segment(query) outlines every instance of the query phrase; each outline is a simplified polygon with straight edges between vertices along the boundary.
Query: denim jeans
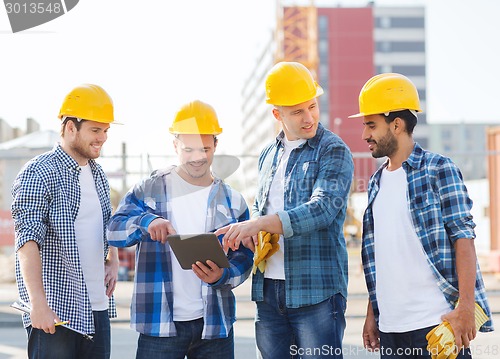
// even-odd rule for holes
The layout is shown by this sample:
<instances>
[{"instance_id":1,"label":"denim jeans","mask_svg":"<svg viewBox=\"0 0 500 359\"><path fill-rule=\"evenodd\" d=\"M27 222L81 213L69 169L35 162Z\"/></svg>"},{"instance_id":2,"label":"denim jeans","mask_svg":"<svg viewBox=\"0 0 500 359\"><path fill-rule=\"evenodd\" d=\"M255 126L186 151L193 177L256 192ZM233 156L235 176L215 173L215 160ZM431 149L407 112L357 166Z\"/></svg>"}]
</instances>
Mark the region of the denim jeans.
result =
<instances>
[{"instance_id":1,"label":"denim jeans","mask_svg":"<svg viewBox=\"0 0 500 359\"><path fill-rule=\"evenodd\" d=\"M431 355L427 350L427 339L425 338L428 332L434 328L434 326L429 327L402 333L389 333L379 332L381 350L380 348L381 359L388 358L394 359L398 358L405 359L425 359L431 359ZM471 358L470 349L462 349L456 359L462 359Z\"/></svg>"},{"instance_id":2,"label":"denim jeans","mask_svg":"<svg viewBox=\"0 0 500 359\"><path fill-rule=\"evenodd\" d=\"M26 328L28 336L28 357L31 359L110 359L110 322L107 309L103 311L93 311L94 324L96 332L93 336L93 341L86 339L79 333L63 327L56 327L56 332L53 334L47 334L42 330L34 328L30 326Z\"/></svg>"},{"instance_id":3,"label":"denim jeans","mask_svg":"<svg viewBox=\"0 0 500 359\"><path fill-rule=\"evenodd\" d=\"M342 341L346 324L345 320L346 300L341 294L337 294L324 301L314 305L297 308L287 308L285 298L285 280L264 279L264 300L257 303L257 310L255 326L257 347L260 358L267 359L304 358L342 358Z\"/></svg>"},{"instance_id":4,"label":"denim jeans","mask_svg":"<svg viewBox=\"0 0 500 359\"><path fill-rule=\"evenodd\" d=\"M231 329L227 338L211 339L201 339L204 323L202 318L190 321L174 321L177 333L177 336L171 337L157 337L140 334L138 341L138 345L136 359L183 359L186 357L189 359L205 359L209 358L234 359L234 344L233 329Z\"/></svg>"}]
</instances>

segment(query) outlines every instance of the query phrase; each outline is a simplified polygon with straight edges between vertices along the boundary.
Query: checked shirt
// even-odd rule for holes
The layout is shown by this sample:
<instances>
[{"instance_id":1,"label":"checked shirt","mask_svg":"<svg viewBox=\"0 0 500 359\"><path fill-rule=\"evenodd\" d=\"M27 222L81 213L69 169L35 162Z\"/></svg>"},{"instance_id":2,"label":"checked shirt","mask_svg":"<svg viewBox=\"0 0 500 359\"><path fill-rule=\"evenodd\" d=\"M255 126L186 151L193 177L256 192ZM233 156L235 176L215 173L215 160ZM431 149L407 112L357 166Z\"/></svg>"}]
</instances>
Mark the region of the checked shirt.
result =
<instances>
[{"instance_id":1,"label":"checked shirt","mask_svg":"<svg viewBox=\"0 0 500 359\"><path fill-rule=\"evenodd\" d=\"M156 218L171 219L171 173L174 167L167 169L155 172L148 178L135 185L125 196L111 219L108 229L108 237L111 245L118 247L125 247L136 245L136 267L134 289L131 308L131 327L142 334L159 337L169 337L177 335L173 317L173 300L172 253L168 242L164 244L151 240L148 231L149 224ZM227 338L235 319L235 297L231 290L244 282L248 277L253 264L253 252L241 245L239 250L227 252L231 268L224 268L224 274L218 282L211 284L202 283L202 295L204 306L204 324L202 339ZM249 216L248 208L242 196L216 177L209 195L205 228L208 233L229 224L247 220Z\"/></svg>"},{"instance_id":2,"label":"checked shirt","mask_svg":"<svg viewBox=\"0 0 500 359\"><path fill-rule=\"evenodd\" d=\"M62 149L59 144L52 150L30 160L19 173L12 186L13 202L11 207L15 228L15 247L16 253L27 241L35 241L39 246L42 265L42 277L44 288L49 306L61 319L70 321L69 327L87 334L94 334L94 328L92 310L80 262L75 234L74 224L77 217L81 194L79 180L81 169L77 162ZM101 167L93 160L89 160L103 216L104 230L111 215L110 192L108 181ZM20 298L26 302L30 302L20 269L19 261L16 254L16 277ZM110 300L109 314L111 318L116 317L114 301ZM104 262L108 251L105 229L103 234ZM24 327L31 325L28 315L23 315Z\"/></svg>"},{"instance_id":3,"label":"checked shirt","mask_svg":"<svg viewBox=\"0 0 500 359\"><path fill-rule=\"evenodd\" d=\"M457 166L448 158L424 150L416 143L410 156L402 165L406 173L408 182L407 199L413 224L437 283L449 305L453 309L459 297L454 244L457 239L464 238L475 239L474 224L470 211L472 207L472 201L469 197L460 172ZM376 273L374 247L374 223L372 205L378 191L382 171L389 162L385 162L371 177L368 187L368 205L364 215L363 228L362 260L369 294L376 318L378 318L378 309L375 288ZM483 279L477 264L475 290L475 299L491 319L491 315L486 297ZM481 326L481 331L493 331L491 320Z\"/></svg>"},{"instance_id":4,"label":"checked shirt","mask_svg":"<svg viewBox=\"0 0 500 359\"><path fill-rule=\"evenodd\" d=\"M284 210L277 213L283 226L284 235L284 261L286 301L287 308L297 308L317 304L338 293L347 298L347 264L348 258L343 230L343 225L346 214L346 207L354 170L352 155L346 144L337 136L319 124L316 135L291 152L284 177ZM252 217L266 215L266 204L269 197L269 191L284 149L283 140L284 135L282 131L273 143L264 149L259 158L259 182L258 191L252 212ZM253 277L252 301L263 301L263 289L264 275L258 271Z\"/></svg>"}]
</instances>

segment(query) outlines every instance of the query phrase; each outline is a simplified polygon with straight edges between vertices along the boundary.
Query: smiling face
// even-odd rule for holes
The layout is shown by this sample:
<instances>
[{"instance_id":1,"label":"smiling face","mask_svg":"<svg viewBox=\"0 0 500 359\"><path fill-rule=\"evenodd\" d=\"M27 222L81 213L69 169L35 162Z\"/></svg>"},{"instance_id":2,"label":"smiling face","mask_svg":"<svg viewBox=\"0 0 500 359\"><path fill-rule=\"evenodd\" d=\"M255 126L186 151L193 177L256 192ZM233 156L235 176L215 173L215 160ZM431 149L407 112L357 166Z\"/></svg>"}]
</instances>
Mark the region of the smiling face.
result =
<instances>
[{"instance_id":1,"label":"smiling face","mask_svg":"<svg viewBox=\"0 0 500 359\"><path fill-rule=\"evenodd\" d=\"M365 116L363 121L364 127L362 135L363 140L367 141L369 150L371 151L374 158L378 158L387 156L390 157L398 151L398 143L394 134L392 133L391 128L392 123L387 123L382 115L371 115L369 116Z\"/></svg>"},{"instance_id":2,"label":"smiling face","mask_svg":"<svg viewBox=\"0 0 500 359\"><path fill-rule=\"evenodd\" d=\"M174 139L174 145L179 161L178 173L186 181L194 185L206 186L212 183L212 176L210 171L210 167L212 163L217 142L216 141L214 135L181 134Z\"/></svg>"},{"instance_id":3,"label":"smiling face","mask_svg":"<svg viewBox=\"0 0 500 359\"><path fill-rule=\"evenodd\" d=\"M89 159L95 159L99 157L102 146L107 139L107 135L110 125L108 124L84 120L78 126L72 120L68 120L63 131L63 137L61 145L65 152L69 154L74 159L82 166L87 164Z\"/></svg>"},{"instance_id":4,"label":"smiling face","mask_svg":"<svg viewBox=\"0 0 500 359\"><path fill-rule=\"evenodd\" d=\"M287 139L291 141L302 139L309 139L314 137L318 128L319 118L319 107L316 98L293 106L281 106L273 109L273 114L277 120L282 123L282 127Z\"/></svg>"}]
</instances>

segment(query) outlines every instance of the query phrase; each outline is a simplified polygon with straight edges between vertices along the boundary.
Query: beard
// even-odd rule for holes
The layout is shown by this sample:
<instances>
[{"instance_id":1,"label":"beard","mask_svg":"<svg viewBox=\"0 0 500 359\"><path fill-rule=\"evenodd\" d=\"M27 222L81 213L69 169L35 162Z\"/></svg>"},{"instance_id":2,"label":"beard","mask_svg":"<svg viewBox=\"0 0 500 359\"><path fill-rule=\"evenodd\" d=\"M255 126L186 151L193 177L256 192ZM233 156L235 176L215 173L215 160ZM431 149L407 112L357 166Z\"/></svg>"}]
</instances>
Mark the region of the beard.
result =
<instances>
[{"instance_id":1,"label":"beard","mask_svg":"<svg viewBox=\"0 0 500 359\"><path fill-rule=\"evenodd\" d=\"M79 137L78 136L76 140L71 146L72 151L80 157L88 160L89 159L95 159L99 157L100 155L100 150L90 148L90 143L86 143Z\"/></svg>"},{"instance_id":2,"label":"beard","mask_svg":"<svg viewBox=\"0 0 500 359\"><path fill-rule=\"evenodd\" d=\"M372 157L377 158L386 157L384 156L389 156L396 152L398 148L398 144L396 139L394 135L388 130L385 136L381 138L377 141L372 141L376 143L376 148L372 151Z\"/></svg>"}]
</instances>

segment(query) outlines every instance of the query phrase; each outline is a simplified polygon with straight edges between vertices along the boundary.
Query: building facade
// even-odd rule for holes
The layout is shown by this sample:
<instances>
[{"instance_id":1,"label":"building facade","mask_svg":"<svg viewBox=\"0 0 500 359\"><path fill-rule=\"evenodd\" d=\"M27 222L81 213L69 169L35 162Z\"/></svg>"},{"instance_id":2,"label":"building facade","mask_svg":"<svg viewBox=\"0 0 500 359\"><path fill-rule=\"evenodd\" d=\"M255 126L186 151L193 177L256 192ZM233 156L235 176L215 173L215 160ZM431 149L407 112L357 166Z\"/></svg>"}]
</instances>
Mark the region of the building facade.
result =
<instances>
[{"instance_id":1,"label":"building facade","mask_svg":"<svg viewBox=\"0 0 500 359\"><path fill-rule=\"evenodd\" d=\"M424 111L419 117L419 123L426 123L425 109L426 103L425 9L421 7L379 7L371 3L365 7L323 7L309 8L289 7L279 8L276 35L270 38L257 61L256 65L242 91L243 103L243 152L247 157L243 162L246 180L250 187L256 183L256 157L262 148L275 137L278 127L264 98L265 73L278 61L300 61L310 68L325 91L325 95L318 97L322 114L320 121L329 129L341 136L353 153L355 160L355 170L354 191L365 191L368 180L378 164L367 151L367 144L361 139L362 123L359 119L347 119L350 114L358 113L358 98L361 87L373 75L384 72L399 72L409 77L417 86ZM427 145L426 131L415 132L419 144ZM315 51L311 50L311 44L315 46Z\"/></svg>"},{"instance_id":2,"label":"building facade","mask_svg":"<svg viewBox=\"0 0 500 359\"><path fill-rule=\"evenodd\" d=\"M488 177L487 138L488 130L492 128L495 124L481 123L434 123L427 125L427 129L428 146L429 150L439 153L451 158L457 165L460 169L465 180L473 180L484 179Z\"/></svg>"}]
</instances>

